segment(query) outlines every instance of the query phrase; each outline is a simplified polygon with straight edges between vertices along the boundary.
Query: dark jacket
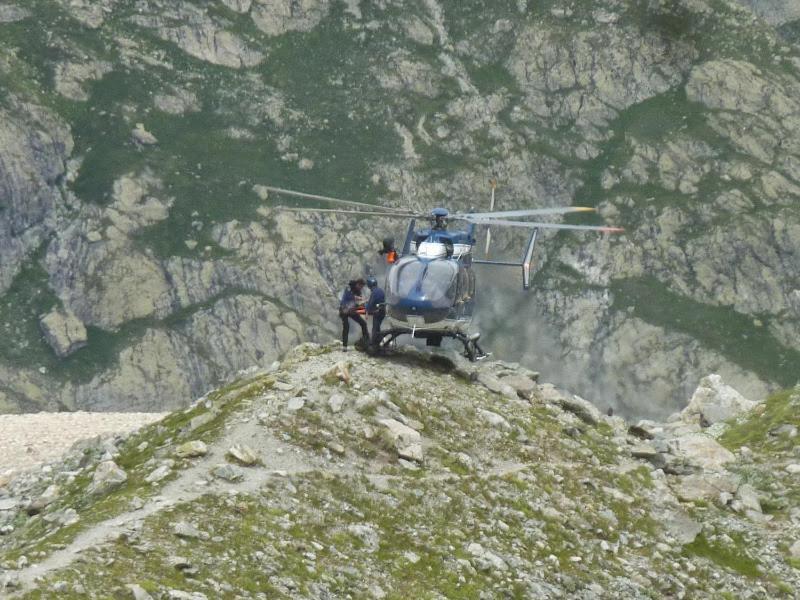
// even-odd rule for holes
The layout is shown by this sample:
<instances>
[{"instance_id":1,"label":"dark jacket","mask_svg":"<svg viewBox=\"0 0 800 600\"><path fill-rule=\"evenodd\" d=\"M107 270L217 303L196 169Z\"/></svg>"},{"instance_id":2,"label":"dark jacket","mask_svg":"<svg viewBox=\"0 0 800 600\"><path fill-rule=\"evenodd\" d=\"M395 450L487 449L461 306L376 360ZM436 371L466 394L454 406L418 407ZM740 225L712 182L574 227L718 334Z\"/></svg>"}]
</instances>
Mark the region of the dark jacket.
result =
<instances>
[{"instance_id":1,"label":"dark jacket","mask_svg":"<svg viewBox=\"0 0 800 600\"><path fill-rule=\"evenodd\" d=\"M374 315L384 315L386 310L385 305L386 300L384 291L379 287L374 287L366 306L367 314Z\"/></svg>"},{"instance_id":2,"label":"dark jacket","mask_svg":"<svg viewBox=\"0 0 800 600\"><path fill-rule=\"evenodd\" d=\"M339 312L341 316L344 316L355 313L358 305L361 301L361 297L356 296L350 287L345 289L340 301Z\"/></svg>"}]
</instances>

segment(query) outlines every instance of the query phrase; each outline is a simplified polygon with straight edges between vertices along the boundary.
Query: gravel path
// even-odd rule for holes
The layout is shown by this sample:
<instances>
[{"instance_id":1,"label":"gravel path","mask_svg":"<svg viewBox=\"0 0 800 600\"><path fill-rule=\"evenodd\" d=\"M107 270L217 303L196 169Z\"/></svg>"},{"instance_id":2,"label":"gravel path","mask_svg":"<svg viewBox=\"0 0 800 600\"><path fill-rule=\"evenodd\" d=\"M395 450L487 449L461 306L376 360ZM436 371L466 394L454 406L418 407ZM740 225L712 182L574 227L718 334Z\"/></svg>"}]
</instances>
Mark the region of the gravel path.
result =
<instances>
[{"instance_id":1,"label":"gravel path","mask_svg":"<svg viewBox=\"0 0 800 600\"><path fill-rule=\"evenodd\" d=\"M79 412L71 413L41 413L17 415L0 415L0 474L22 470L39 464L56 460L78 440L104 435L128 432L164 417L166 413L93 413Z\"/></svg>"}]
</instances>

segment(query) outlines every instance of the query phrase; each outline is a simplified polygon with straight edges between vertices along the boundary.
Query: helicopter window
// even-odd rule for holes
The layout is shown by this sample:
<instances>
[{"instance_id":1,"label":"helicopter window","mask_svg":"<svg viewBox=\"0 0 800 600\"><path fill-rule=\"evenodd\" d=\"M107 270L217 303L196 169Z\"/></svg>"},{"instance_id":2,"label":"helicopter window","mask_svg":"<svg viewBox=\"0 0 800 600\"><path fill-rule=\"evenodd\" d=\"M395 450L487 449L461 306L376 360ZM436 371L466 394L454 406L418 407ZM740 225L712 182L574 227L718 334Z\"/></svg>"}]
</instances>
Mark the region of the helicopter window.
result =
<instances>
[{"instance_id":1,"label":"helicopter window","mask_svg":"<svg viewBox=\"0 0 800 600\"><path fill-rule=\"evenodd\" d=\"M390 294L403 297L411 294L424 271L425 264L412 258L406 260L402 260L392 272L389 280L388 291Z\"/></svg>"},{"instance_id":2,"label":"helicopter window","mask_svg":"<svg viewBox=\"0 0 800 600\"><path fill-rule=\"evenodd\" d=\"M427 270L424 275L422 283L422 292L428 299L434 302L445 298L450 301L455 300L457 289L457 279L458 269L451 261L433 261L427 265Z\"/></svg>"},{"instance_id":3,"label":"helicopter window","mask_svg":"<svg viewBox=\"0 0 800 600\"><path fill-rule=\"evenodd\" d=\"M455 300L457 292L457 281L458 267L451 261L439 260L426 262L409 257L400 262L391 273L387 286L387 290L390 300L408 297L413 297L421 301L429 302L434 306L449 306Z\"/></svg>"}]
</instances>

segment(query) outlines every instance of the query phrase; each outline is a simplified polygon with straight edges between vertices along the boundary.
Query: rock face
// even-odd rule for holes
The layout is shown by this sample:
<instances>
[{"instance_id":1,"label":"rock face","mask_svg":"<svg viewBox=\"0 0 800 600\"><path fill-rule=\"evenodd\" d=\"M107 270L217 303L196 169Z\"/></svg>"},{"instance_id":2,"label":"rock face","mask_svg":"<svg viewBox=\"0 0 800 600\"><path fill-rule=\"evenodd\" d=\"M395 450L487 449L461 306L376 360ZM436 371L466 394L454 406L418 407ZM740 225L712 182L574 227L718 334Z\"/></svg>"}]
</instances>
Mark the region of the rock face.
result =
<instances>
[{"instance_id":1,"label":"rock face","mask_svg":"<svg viewBox=\"0 0 800 600\"><path fill-rule=\"evenodd\" d=\"M87 332L85 326L72 312L55 310L42 317L40 324L44 335L50 345L58 356L64 358L77 350L87 345L88 341Z\"/></svg>"},{"instance_id":2,"label":"rock face","mask_svg":"<svg viewBox=\"0 0 800 600\"><path fill-rule=\"evenodd\" d=\"M179 406L243 368L267 366L297 341L338 335L335 308L341 284L373 264L375 239L405 233L397 221L273 212L281 199L264 188L276 184L425 212L435 200L454 211L484 206L489 176L498 179L498 208L589 203L604 220L626 226L625 236L543 235L537 248L535 286L524 296L516 279L488 269L479 272L479 324L486 346L498 356L534 366L558 384L618 414L661 419L682 408L702 377L714 373L751 400L794 384L800 363L799 165L800 57L793 38L792 3L749 2L779 28L767 27L742 7L691 0L627 3L610 0L560 7L531 2L416 2L400 11L390 2L307 0L139 0L131 6L112 0L57 0L41 3L0 3L0 80L5 93L0 104L0 338L0 410ZM38 318L58 305L75 314L99 339L75 359L57 363L38 329ZM493 254L516 257L523 240L513 232L493 231ZM529 383L495 381L508 396L531 394Z\"/></svg>"},{"instance_id":3,"label":"rock face","mask_svg":"<svg viewBox=\"0 0 800 600\"><path fill-rule=\"evenodd\" d=\"M0 23L11 23L25 19L31 16L31 13L19 6L11 4L2 4L0 7Z\"/></svg>"},{"instance_id":4,"label":"rock face","mask_svg":"<svg viewBox=\"0 0 800 600\"><path fill-rule=\"evenodd\" d=\"M87 87L92 82L100 79L112 70L112 65L104 61L85 59L83 60L67 61L59 64L56 68L55 77L55 87L57 92L68 99L78 101L88 101L90 97Z\"/></svg>"},{"instance_id":5,"label":"rock face","mask_svg":"<svg viewBox=\"0 0 800 600\"><path fill-rule=\"evenodd\" d=\"M772 25L780 25L800 19L800 5L791 0L736 0L741 4L749 8L757 15Z\"/></svg>"},{"instance_id":6,"label":"rock face","mask_svg":"<svg viewBox=\"0 0 800 600\"><path fill-rule=\"evenodd\" d=\"M57 184L65 171L65 162L72 150L73 141L68 128L60 119L38 106L21 102L12 97L10 107L0 107L0 147L2 151L2 169L0 173L0 200L3 209L0 214L0 293L7 289L23 262L55 226L56 213L62 198Z\"/></svg>"},{"instance_id":7,"label":"rock face","mask_svg":"<svg viewBox=\"0 0 800 600\"><path fill-rule=\"evenodd\" d=\"M225 29L226 23L214 20L204 10L186 2L174 4L165 4L157 0L151 3L150 14L155 16L138 16L131 19L135 23L155 30L159 37L175 44L190 56L213 64L236 69L255 66L261 63L264 57L263 53L251 47L237 35Z\"/></svg>"},{"instance_id":8,"label":"rock face","mask_svg":"<svg viewBox=\"0 0 800 600\"><path fill-rule=\"evenodd\" d=\"M258 28L269 35L279 35L291 31L305 32L315 28L326 15L330 6L330 0L254 0L251 12L253 21Z\"/></svg>"}]
</instances>

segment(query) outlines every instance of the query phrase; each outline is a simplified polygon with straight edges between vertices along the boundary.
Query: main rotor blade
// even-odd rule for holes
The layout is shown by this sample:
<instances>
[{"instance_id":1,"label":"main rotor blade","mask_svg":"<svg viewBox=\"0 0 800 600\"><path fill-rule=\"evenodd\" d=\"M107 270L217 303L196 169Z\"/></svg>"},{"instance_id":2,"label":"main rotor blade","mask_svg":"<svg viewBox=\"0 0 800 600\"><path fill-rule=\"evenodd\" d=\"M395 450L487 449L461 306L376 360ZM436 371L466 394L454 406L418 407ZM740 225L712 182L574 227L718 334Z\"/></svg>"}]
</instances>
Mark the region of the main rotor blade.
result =
<instances>
[{"instance_id":1,"label":"main rotor blade","mask_svg":"<svg viewBox=\"0 0 800 600\"><path fill-rule=\"evenodd\" d=\"M374 216L404 218L420 218L421 215L410 213L401 213L374 211L351 210L339 209L326 209L308 208L294 207L276 206L272 209L287 212L310 213L327 213L353 215Z\"/></svg>"},{"instance_id":2,"label":"main rotor blade","mask_svg":"<svg viewBox=\"0 0 800 600\"><path fill-rule=\"evenodd\" d=\"M402 209L370 204L320 195L304 193L277 187L267 186L263 186L268 190L280 194L307 199L323 201L323 202L338 203L345 206L360 207L371 209L382 209L388 211L401 212L405 213L406 211Z\"/></svg>"},{"instance_id":3,"label":"main rotor blade","mask_svg":"<svg viewBox=\"0 0 800 600\"><path fill-rule=\"evenodd\" d=\"M450 218L461 219L461 218L468 219L472 218L479 219L512 218L531 216L558 215L583 212L593 212L597 210L589 207L557 207L553 208L533 209L526 209L506 211L478 213L459 213L451 216Z\"/></svg>"},{"instance_id":4,"label":"main rotor blade","mask_svg":"<svg viewBox=\"0 0 800 600\"><path fill-rule=\"evenodd\" d=\"M595 231L607 233L622 233L626 230L620 227L600 226L572 225L567 224L543 223L505 220L493 219L464 219L477 225L496 226L494 225L535 229L547 229L564 230L587 231Z\"/></svg>"}]
</instances>

